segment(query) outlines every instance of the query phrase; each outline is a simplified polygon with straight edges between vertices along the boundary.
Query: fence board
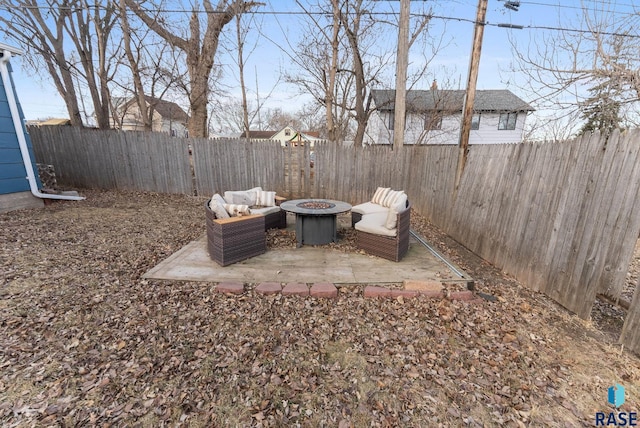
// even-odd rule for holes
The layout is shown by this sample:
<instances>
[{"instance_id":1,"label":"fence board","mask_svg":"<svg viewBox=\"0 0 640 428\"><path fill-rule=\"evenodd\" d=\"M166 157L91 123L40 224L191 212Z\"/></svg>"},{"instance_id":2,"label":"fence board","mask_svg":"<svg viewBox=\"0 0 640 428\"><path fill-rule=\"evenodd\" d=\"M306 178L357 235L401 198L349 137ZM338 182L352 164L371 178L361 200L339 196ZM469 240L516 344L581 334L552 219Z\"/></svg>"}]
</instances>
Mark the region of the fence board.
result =
<instances>
[{"instance_id":1,"label":"fence board","mask_svg":"<svg viewBox=\"0 0 640 428\"><path fill-rule=\"evenodd\" d=\"M640 281L639 279L631 303L630 308L626 316L625 321L620 339L620 342L626 345L627 347L636 352L640 352Z\"/></svg>"}]
</instances>

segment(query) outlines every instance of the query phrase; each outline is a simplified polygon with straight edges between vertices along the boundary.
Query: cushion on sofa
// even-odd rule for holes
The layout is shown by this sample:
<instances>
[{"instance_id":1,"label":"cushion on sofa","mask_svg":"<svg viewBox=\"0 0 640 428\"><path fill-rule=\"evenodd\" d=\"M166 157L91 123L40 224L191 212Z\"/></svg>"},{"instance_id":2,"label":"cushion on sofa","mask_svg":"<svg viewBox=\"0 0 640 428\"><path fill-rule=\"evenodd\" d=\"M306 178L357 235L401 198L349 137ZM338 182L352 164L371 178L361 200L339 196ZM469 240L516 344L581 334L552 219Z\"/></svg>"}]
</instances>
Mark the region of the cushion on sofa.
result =
<instances>
[{"instance_id":1,"label":"cushion on sofa","mask_svg":"<svg viewBox=\"0 0 640 428\"><path fill-rule=\"evenodd\" d=\"M388 211L388 215L384 226L388 229L395 229L397 226L397 221L398 213L403 212L407 207L407 203L408 197L404 192L400 192L395 199L390 207Z\"/></svg>"},{"instance_id":2,"label":"cushion on sofa","mask_svg":"<svg viewBox=\"0 0 640 428\"><path fill-rule=\"evenodd\" d=\"M276 192L274 191L263 191L261 190L256 192L256 201L255 205L259 206L268 207L272 207L276 206L275 200Z\"/></svg>"},{"instance_id":3,"label":"cushion on sofa","mask_svg":"<svg viewBox=\"0 0 640 428\"><path fill-rule=\"evenodd\" d=\"M257 192L253 191L224 191L224 199L227 204L234 204L245 205L249 206L256 205Z\"/></svg>"},{"instance_id":4,"label":"cushion on sofa","mask_svg":"<svg viewBox=\"0 0 640 428\"><path fill-rule=\"evenodd\" d=\"M362 215L382 212L386 214L388 212L388 208L386 208L378 204L371 202L366 202L352 207L351 211Z\"/></svg>"},{"instance_id":5,"label":"cushion on sofa","mask_svg":"<svg viewBox=\"0 0 640 428\"><path fill-rule=\"evenodd\" d=\"M389 207L396 212L400 212L404 211L407 207L408 197L403 191L396 199L392 205Z\"/></svg>"},{"instance_id":6,"label":"cushion on sofa","mask_svg":"<svg viewBox=\"0 0 640 428\"><path fill-rule=\"evenodd\" d=\"M226 218L230 217L224 206L224 204L219 202L219 199L221 199L220 195L216 194L212 198L209 203L209 207L213 212L218 219ZM217 195L220 198L218 199L214 197Z\"/></svg>"},{"instance_id":7,"label":"cushion on sofa","mask_svg":"<svg viewBox=\"0 0 640 428\"><path fill-rule=\"evenodd\" d=\"M398 213L394 210L389 208L388 213L385 222L384 227L390 230L396 229L397 225L397 221Z\"/></svg>"},{"instance_id":8,"label":"cushion on sofa","mask_svg":"<svg viewBox=\"0 0 640 428\"><path fill-rule=\"evenodd\" d=\"M379 204L386 207L391 207L395 201L397 197L403 193L405 192L401 191L390 190L385 196L383 200Z\"/></svg>"},{"instance_id":9,"label":"cushion on sofa","mask_svg":"<svg viewBox=\"0 0 640 428\"><path fill-rule=\"evenodd\" d=\"M244 204L225 204L224 209L228 212L231 217L235 217L239 216L248 215L250 214L249 206Z\"/></svg>"},{"instance_id":10,"label":"cushion on sofa","mask_svg":"<svg viewBox=\"0 0 640 428\"><path fill-rule=\"evenodd\" d=\"M385 227L386 220L388 215L387 212L379 212L377 213L367 214L363 216L361 220L355 224L355 229L360 231L378 235L389 236L396 236L397 232L395 228L391 230Z\"/></svg>"},{"instance_id":11,"label":"cushion on sofa","mask_svg":"<svg viewBox=\"0 0 640 428\"><path fill-rule=\"evenodd\" d=\"M217 193L216 193L212 196L212 200L214 200L218 202L219 204L223 205L226 203L227 203L221 195Z\"/></svg>"},{"instance_id":12,"label":"cushion on sofa","mask_svg":"<svg viewBox=\"0 0 640 428\"><path fill-rule=\"evenodd\" d=\"M259 214L266 215L278 212L280 211L280 207L276 206L271 206L267 207L259 207L261 208L254 207L250 207L250 210L249 208L251 214Z\"/></svg>"},{"instance_id":13,"label":"cushion on sofa","mask_svg":"<svg viewBox=\"0 0 640 428\"><path fill-rule=\"evenodd\" d=\"M372 198L371 202L375 204L382 205L382 202L387 195L390 190L391 192L391 188L386 188L378 187Z\"/></svg>"}]
</instances>

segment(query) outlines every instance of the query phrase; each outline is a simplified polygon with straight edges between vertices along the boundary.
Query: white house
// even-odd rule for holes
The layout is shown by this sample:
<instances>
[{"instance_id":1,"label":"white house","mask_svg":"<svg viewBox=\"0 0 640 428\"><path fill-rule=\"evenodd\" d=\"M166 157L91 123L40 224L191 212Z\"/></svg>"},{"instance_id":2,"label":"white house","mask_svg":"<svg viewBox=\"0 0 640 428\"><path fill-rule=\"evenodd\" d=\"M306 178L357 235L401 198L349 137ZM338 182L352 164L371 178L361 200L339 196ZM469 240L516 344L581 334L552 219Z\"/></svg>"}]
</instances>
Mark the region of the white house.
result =
<instances>
[{"instance_id":1,"label":"white house","mask_svg":"<svg viewBox=\"0 0 640 428\"><path fill-rule=\"evenodd\" d=\"M430 89L407 91L405 135L403 144L458 144L462 119L462 114L465 90ZM521 141L527 114L534 110L530 105L508 90L480 90L476 92L469 144L517 143ZM371 90L371 105L376 110L370 118L365 137L365 144L392 144L393 139L395 95L395 90Z\"/></svg>"},{"instance_id":2,"label":"white house","mask_svg":"<svg viewBox=\"0 0 640 428\"><path fill-rule=\"evenodd\" d=\"M185 111L176 103L154 98L149 96L145 96L147 108L153 108L152 127L152 131L168 133L172 136L183 137L188 137L188 131L187 124L189 117ZM116 107L118 114L118 120L114 121L114 127L127 131L140 131L144 130L144 125L138 104L134 98L124 100Z\"/></svg>"}]
</instances>

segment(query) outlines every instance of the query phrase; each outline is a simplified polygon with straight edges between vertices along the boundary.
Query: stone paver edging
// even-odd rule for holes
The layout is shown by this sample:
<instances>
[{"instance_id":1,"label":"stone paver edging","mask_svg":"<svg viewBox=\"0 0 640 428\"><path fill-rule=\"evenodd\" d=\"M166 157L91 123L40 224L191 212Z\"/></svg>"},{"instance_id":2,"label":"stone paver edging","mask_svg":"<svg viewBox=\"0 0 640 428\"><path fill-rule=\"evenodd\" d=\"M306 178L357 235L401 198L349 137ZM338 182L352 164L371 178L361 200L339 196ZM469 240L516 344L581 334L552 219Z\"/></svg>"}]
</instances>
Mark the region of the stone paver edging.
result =
<instances>
[{"instance_id":1,"label":"stone paver edging","mask_svg":"<svg viewBox=\"0 0 640 428\"><path fill-rule=\"evenodd\" d=\"M442 283L435 281L405 281L403 289L392 289L380 286L365 286L362 297L369 298L397 298L407 299L421 297L435 299L444 299L466 301L476 303L484 300L476 296L474 292L470 290L446 292ZM337 298L339 294L338 288L333 283L314 283L309 286L304 283L291 283L283 285L275 282L265 282L257 285L254 289L255 294L266 295L282 294L284 296L297 296L323 298ZM237 282L220 282L214 290L219 293L236 295L244 293L245 289L244 284Z\"/></svg>"}]
</instances>

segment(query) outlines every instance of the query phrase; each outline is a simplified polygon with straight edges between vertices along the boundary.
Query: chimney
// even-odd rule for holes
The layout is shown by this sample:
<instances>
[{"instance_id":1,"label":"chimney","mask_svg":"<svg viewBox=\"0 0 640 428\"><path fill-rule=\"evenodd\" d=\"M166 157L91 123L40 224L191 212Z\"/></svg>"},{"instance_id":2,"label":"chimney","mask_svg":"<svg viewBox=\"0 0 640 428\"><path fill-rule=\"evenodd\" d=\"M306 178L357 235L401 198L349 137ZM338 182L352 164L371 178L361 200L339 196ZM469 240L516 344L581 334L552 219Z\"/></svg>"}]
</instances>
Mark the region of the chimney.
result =
<instances>
[{"instance_id":1,"label":"chimney","mask_svg":"<svg viewBox=\"0 0 640 428\"><path fill-rule=\"evenodd\" d=\"M436 90L438 89L437 85L437 81L438 80L434 79L431 86L431 90Z\"/></svg>"}]
</instances>

